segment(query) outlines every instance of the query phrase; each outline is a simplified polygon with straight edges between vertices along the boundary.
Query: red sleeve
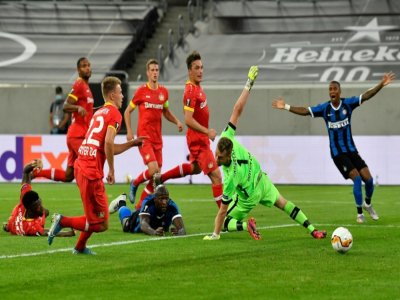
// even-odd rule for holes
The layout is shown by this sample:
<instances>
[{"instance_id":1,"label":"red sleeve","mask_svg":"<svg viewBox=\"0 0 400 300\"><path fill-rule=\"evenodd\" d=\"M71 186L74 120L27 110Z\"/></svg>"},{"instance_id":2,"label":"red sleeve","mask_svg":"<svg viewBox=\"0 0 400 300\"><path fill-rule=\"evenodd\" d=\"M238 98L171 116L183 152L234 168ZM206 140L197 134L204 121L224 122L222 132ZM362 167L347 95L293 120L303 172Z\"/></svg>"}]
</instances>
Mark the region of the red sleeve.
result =
<instances>
[{"instance_id":1,"label":"red sleeve","mask_svg":"<svg viewBox=\"0 0 400 300\"><path fill-rule=\"evenodd\" d=\"M185 88L184 95L184 106L187 107L191 108L194 110L196 103L195 90L193 85L189 84L187 84Z\"/></svg>"},{"instance_id":2,"label":"red sleeve","mask_svg":"<svg viewBox=\"0 0 400 300\"><path fill-rule=\"evenodd\" d=\"M109 121L108 126L111 126L116 129L117 133L119 131L121 124L122 120L122 116L118 110L118 109L114 108L110 113L110 117Z\"/></svg>"},{"instance_id":3,"label":"red sleeve","mask_svg":"<svg viewBox=\"0 0 400 300\"><path fill-rule=\"evenodd\" d=\"M136 91L132 100L132 104L133 102L137 107L143 99L143 90L144 90L143 86L140 86Z\"/></svg>"}]
</instances>

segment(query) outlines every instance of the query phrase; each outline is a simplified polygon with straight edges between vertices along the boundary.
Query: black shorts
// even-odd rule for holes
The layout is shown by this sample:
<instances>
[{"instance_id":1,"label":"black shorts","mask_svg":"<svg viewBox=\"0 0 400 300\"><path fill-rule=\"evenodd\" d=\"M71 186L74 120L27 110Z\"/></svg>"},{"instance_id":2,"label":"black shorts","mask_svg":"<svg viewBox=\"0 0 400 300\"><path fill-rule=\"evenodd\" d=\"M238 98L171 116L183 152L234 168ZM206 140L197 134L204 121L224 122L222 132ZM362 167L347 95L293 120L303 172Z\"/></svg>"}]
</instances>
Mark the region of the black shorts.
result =
<instances>
[{"instance_id":1,"label":"black shorts","mask_svg":"<svg viewBox=\"0 0 400 300\"><path fill-rule=\"evenodd\" d=\"M333 160L336 166L339 170L345 179L349 179L349 174L353 169L357 169L360 173L360 170L366 167L368 167L365 162L359 155L358 153L346 153L340 154L337 156L333 158Z\"/></svg>"}]
</instances>

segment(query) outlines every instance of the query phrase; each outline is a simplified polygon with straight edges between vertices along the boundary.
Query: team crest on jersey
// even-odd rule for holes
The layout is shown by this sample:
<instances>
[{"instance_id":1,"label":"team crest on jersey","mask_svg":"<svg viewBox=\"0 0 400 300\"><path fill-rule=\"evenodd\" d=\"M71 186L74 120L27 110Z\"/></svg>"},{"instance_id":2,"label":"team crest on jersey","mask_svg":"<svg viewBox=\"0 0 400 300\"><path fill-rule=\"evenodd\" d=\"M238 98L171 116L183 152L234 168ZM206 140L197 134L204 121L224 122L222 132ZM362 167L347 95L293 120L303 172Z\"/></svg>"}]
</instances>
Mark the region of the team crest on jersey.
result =
<instances>
[{"instance_id":1,"label":"team crest on jersey","mask_svg":"<svg viewBox=\"0 0 400 300\"><path fill-rule=\"evenodd\" d=\"M206 100L200 103L200 109L202 109L207 106L207 100Z\"/></svg>"},{"instance_id":2,"label":"team crest on jersey","mask_svg":"<svg viewBox=\"0 0 400 300\"><path fill-rule=\"evenodd\" d=\"M347 114L347 110L345 109L343 109L342 113L343 111L343 115L346 115Z\"/></svg>"},{"instance_id":3,"label":"team crest on jersey","mask_svg":"<svg viewBox=\"0 0 400 300\"><path fill-rule=\"evenodd\" d=\"M159 99L160 101L164 101L165 99L164 94L160 93L159 95Z\"/></svg>"}]
</instances>

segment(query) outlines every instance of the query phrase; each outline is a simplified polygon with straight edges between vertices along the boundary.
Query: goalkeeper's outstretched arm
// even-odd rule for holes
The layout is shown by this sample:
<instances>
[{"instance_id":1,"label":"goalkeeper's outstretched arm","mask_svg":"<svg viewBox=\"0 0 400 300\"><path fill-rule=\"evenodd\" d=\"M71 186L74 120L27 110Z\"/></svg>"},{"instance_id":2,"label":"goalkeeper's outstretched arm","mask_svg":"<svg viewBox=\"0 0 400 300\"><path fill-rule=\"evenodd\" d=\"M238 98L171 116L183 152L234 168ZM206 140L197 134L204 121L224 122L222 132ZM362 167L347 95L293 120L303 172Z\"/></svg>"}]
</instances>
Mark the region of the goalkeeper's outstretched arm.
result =
<instances>
[{"instance_id":1,"label":"goalkeeper's outstretched arm","mask_svg":"<svg viewBox=\"0 0 400 300\"><path fill-rule=\"evenodd\" d=\"M233 110L229 122L236 126L239 118L242 113L247 102L252 87L258 74L258 66L251 66L248 73L248 78L245 86L241 94L237 100L233 108Z\"/></svg>"}]
</instances>

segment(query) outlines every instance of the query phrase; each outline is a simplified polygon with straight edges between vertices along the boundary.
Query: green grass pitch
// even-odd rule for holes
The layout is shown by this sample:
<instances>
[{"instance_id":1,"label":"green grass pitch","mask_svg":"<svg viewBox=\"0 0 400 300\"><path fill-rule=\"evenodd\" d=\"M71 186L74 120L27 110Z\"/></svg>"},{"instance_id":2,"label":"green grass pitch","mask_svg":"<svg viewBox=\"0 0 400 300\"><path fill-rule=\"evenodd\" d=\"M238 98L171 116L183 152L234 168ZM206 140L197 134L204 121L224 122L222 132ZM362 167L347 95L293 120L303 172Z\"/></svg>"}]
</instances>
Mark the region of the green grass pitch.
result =
<instances>
[{"instance_id":1,"label":"green grass pitch","mask_svg":"<svg viewBox=\"0 0 400 300\"><path fill-rule=\"evenodd\" d=\"M111 215L109 231L92 235L88 245L97 252L97 256L71 255L77 237L55 239L52 246L48 246L45 237L24 237L12 236L5 232L0 232L0 299L232 299L400 299L400 204L399 200L400 186L380 186L375 189L374 205L381 219L375 223L367 216L368 223L359 225L355 222L356 216L351 186L277 186L281 193L301 208L317 228L328 230L328 238L324 240L314 240L305 229L299 226L280 210L259 206L250 214L255 217L262 236L260 241L253 241L247 232L224 233L219 241L202 241L204 234L212 232L214 219L217 209L212 200L211 189L209 185L169 185L171 197L178 203L189 235L179 238L156 238L138 234L127 234L122 232L117 215ZM38 191L50 213L59 212L66 215L82 215L83 209L76 184L55 184L33 183L34 190ZM19 198L19 184L0 184L0 220L5 222ZM337 226L346 226L353 233L354 242L352 249L344 255L335 252L330 245L330 235ZM106 190L110 201L119 194L128 190L128 185L107 186ZM45 227L51 226L49 217Z\"/></svg>"}]
</instances>

